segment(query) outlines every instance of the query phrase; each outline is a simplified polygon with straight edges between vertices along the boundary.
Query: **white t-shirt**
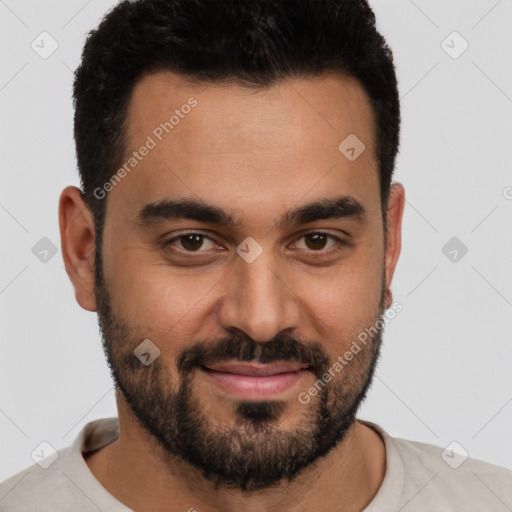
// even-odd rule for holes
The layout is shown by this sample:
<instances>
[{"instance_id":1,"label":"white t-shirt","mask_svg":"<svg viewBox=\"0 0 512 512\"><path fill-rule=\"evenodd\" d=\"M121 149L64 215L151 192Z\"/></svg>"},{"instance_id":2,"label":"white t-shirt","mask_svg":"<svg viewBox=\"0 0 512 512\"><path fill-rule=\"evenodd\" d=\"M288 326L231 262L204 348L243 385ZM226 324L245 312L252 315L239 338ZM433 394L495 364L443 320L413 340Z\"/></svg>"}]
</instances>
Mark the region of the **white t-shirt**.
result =
<instances>
[{"instance_id":1,"label":"white t-shirt","mask_svg":"<svg viewBox=\"0 0 512 512\"><path fill-rule=\"evenodd\" d=\"M385 477L375 497L363 512L512 512L512 470L469 458L462 461L455 453L433 445L392 437L375 423L358 420L379 433L385 442L386 454L386 470ZM71 446L60 450L56 459L45 469L49 457L9 478L0 485L0 512L134 512L110 494L91 473L82 455L102 447L116 440L119 435L118 418L112 417L93 421L84 426Z\"/></svg>"}]
</instances>

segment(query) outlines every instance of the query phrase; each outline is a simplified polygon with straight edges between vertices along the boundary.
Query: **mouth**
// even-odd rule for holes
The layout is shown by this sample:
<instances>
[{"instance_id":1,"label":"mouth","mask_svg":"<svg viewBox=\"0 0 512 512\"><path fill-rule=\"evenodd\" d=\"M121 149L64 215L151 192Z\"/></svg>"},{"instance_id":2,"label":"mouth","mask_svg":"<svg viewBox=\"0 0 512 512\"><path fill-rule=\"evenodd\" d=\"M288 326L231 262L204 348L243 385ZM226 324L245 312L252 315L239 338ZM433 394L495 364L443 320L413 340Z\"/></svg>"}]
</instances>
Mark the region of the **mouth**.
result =
<instances>
[{"instance_id":1,"label":"mouth","mask_svg":"<svg viewBox=\"0 0 512 512\"><path fill-rule=\"evenodd\" d=\"M276 397L291 389L309 373L309 366L300 364L281 362L263 364L259 363L248 363L232 362L202 366L200 370L204 376L223 390L238 396L251 399L258 399Z\"/></svg>"},{"instance_id":2,"label":"mouth","mask_svg":"<svg viewBox=\"0 0 512 512\"><path fill-rule=\"evenodd\" d=\"M220 372L259 377L263 377L294 372L310 368L306 365L302 365L295 363L275 362L277 363L245 363L236 362L232 363L228 363L208 365L204 366L203 369Z\"/></svg>"}]
</instances>

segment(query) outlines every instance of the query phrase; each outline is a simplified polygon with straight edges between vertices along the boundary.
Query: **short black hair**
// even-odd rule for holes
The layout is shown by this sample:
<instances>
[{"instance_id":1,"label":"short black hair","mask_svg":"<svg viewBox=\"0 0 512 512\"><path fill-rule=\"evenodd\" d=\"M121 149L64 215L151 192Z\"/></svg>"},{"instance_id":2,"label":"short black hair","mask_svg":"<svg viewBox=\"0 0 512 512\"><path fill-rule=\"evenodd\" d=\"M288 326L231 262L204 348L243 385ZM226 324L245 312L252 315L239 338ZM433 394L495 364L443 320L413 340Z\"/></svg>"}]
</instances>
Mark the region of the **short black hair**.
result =
<instances>
[{"instance_id":1,"label":"short black hair","mask_svg":"<svg viewBox=\"0 0 512 512\"><path fill-rule=\"evenodd\" d=\"M104 185L122 165L127 150L125 125L128 103L135 83L147 74L167 70L183 75L195 82L215 83L228 80L249 87L263 87L275 84L284 79L319 76L328 72L337 72L357 79L370 99L375 121L376 154L379 167L381 201L384 220L399 141L400 125L399 96L392 53L376 26L375 15L365 0L124 0L107 13L97 28L89 33L83 50L81 62L75 73L73 95L75 111L74 122L74 136L83 196L95 219L97 246L101 239L107 198L98 200L93 191Z\"/></svg>"}]
</instances>

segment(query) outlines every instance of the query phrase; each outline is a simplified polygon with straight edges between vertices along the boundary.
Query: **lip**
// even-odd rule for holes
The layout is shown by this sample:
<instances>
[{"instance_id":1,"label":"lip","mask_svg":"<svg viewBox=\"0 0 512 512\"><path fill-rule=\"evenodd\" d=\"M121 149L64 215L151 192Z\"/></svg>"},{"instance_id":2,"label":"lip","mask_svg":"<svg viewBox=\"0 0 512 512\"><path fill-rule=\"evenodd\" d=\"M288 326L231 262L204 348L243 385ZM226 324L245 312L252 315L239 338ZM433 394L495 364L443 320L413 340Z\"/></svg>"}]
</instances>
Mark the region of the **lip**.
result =
<instances>
[{"instance_id":1,"label":"lip","mask_svg":"<svg viewBox=\"0 0 512 512\"><path fill-rule=\"evenodd\" d=\"M209 380L217 385L225 391L244 398L257 399L276 397L293 388L309 371L304 365L293 363L271 363L267 364L241 363L225 363L205 366L200 368L201 373Z\"/></svg>"},{"instance_id":2,"label":"lip","mask_svg":"<svg viewBox=\"0 0 512 512\"><path fill-rule=\"evenodd\" d=\"M207 369L215 371L250 376L256 376L261 377L300 371L302 369L307 369L307 365L301 365L297 363L275 362L277 363L243 363L237 362L206 365Z\"/></svg>"}]
</instances>

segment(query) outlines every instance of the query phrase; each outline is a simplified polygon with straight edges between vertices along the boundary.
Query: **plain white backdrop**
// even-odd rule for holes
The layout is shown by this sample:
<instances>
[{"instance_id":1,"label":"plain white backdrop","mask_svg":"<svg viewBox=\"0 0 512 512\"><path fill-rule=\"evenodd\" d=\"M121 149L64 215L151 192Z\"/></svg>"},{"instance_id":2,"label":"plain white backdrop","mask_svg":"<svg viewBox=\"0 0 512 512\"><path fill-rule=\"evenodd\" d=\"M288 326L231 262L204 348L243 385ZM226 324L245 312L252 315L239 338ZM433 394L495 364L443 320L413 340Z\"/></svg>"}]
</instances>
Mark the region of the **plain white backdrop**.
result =
<instances>
[{"instance_id":1,"label":"plain white backdrop","mask_svg":"<svg viewBox=\"0 0 512 512\"><path fill-rule=\"evenodd\" d=\"M386 327L381 361L373 385L358 417L380 424L392 435L445 447L455 440L473 457L512 469L512 245L512 0L372 0L379 28L394 52L402 101L402 136L395 180L405 185L407 201L403 229L403 248L392 287L395 300L403 304L403 311ZM30 454L44 440L59 449L69 445L86 422L116 414L113 386L103 354L96 315L79 308L61 258L57 214L59 192L68 184L79 185L72 134L71 84L86 34L116 2L105 0L44 1L2 0L0 4L1 63L0 74L0 227L2 236L0 270L1 353L0 370L0 481L34 463ZM59 47L45 60L30 45L44 36L46 52L55 39ZM38 243L57 249L41 262Z\"/></svg>"}]
</instances>

